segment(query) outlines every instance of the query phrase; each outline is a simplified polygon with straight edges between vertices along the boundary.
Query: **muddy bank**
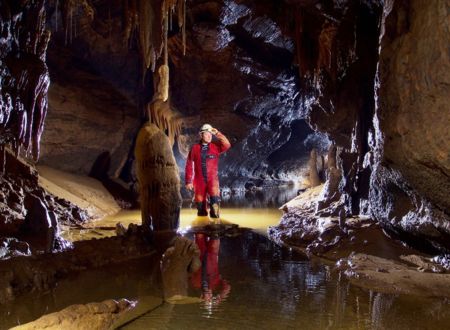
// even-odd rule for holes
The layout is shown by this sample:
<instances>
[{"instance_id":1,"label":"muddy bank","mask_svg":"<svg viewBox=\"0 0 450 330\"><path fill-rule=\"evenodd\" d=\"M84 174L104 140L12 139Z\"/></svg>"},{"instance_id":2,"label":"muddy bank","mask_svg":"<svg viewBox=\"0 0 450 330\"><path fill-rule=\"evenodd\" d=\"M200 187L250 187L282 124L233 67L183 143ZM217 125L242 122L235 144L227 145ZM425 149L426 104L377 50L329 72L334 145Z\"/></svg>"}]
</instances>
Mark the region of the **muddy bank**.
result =
<instances>
[{"instance_id":1,"label":"muddy bank","mask_svg":"<svg viewBox=\"0 0 450 330\"><path fill-rule=\"evenodd\" d=\"M367 217L346 217L344 213L339 216L323 216L323 212L317 211L317 206L323 186L309 189L280 208L284 213L279 225L268 228L269 237L278 244L291 247L310 258L318 258L327 263L335 264L337 270L342 270L354 285L385 293L394 293L413 294L423 296L431 296L450 297L450 272L449 259L447 255L432 256L412 248L395 237L391 236L375 221Z\"/></svg>"},{"instance_id":2,"label":"muddy bank","mask_svg":"<svg viewBox=\"0 0 450 330\"><path fill-rule=\"evenodd\" d=\"M119 212L120 208L117 203L101 182L93 178L86 176L78 175L65 172L46 166L38 166L39 176L39 185L47 191L58 197L69 201L86 211L90 218L96 219Z\"/></svg>"}]
</instances>

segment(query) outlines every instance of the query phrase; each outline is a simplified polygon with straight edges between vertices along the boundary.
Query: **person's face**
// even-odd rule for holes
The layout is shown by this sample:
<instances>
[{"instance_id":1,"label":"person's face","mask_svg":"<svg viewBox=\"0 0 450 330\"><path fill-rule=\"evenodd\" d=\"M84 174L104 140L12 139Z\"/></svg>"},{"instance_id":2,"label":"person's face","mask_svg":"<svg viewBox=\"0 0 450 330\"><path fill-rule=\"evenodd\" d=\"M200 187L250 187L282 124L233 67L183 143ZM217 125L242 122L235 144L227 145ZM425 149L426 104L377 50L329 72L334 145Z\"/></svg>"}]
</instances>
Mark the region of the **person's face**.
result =
<instances>
[{"instance_id":1,"label":"person's face","mask_svg":"<svg viewBox=\"0 0 450 330\"><path fill-rule=\"evenodd\" d=\"M212 133L207 131L205 132L200 133L202 142L205 143L210 143L212 139Z\"/></svg>"}]
</instances>

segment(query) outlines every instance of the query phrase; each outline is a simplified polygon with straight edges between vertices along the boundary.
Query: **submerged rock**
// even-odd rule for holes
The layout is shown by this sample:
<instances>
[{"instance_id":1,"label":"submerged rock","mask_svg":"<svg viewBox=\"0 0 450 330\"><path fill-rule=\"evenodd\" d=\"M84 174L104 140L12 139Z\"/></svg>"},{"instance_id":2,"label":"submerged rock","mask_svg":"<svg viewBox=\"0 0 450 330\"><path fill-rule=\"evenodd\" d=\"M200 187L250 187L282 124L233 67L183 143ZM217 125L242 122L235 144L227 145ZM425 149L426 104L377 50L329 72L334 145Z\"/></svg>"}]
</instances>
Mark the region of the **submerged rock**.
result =
<instances>
[{"instance_id":1,"label":"submerged rock","mask_svg":"<svg viewBox=\"0 0 450 330\"><path fill-rule=\"evenodd\" d=\"M125 299L121 299L119 300L108 300L98 303L90 303L83 305L72 305L60 311L43 316L35 321L12 328L16 330L49 329L68 329L86 329L99 330L110 329L116 320L126 312L134 307L136 302Z\"/></svg>"},{"instance_id":2,"label":"submerged rock","mask_svg":"<svg viewBox=\"0 0 450 330\"><path fill-rule=\"evenodd\" d=\"M188 275L196 271L201 267L200 257L200 251L197 245L192 241L184 237L177 237L175 240L174 245L166 250L162 257L161 264L161 271L163 282L164 299L169 302L173 302L181 299L187 296L188 284Z\"/></svg>"}]
</instances>

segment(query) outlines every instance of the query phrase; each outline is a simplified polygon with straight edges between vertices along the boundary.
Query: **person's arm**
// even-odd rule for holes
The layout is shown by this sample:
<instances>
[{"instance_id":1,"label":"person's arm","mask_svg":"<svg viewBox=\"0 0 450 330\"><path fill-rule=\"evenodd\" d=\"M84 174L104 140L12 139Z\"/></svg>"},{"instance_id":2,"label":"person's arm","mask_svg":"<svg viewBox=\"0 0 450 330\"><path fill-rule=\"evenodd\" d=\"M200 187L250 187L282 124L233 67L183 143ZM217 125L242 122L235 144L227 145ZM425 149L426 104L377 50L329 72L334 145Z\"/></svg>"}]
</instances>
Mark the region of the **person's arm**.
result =
<instances>
[{"instance_id":1,"label":"person's arm","mask_svg":"<svg viewBox=\"0 0 450 330\"><path fill-rule=\"evenodd\" d=\"M231 146L230 142L229 141L226 137L225 135L224 135L220 132L217 129L213 128L211 133L216 136L217 140L218 138L218 143L215 144L219 147L219 153L222 153L227 151Z\"/></svg>"},{"instance_id":2,"label":"person's arm","mask_svg":"<svg viewBox=\"0 0 450 330\"><path fill-rule=\"evenodd\" d=\"M186 187L188 190L192 190L193 188L193 180L194 176L193 165L192 152L192 148L189 153L186 161L185 172L185 183Z\"/></svg>"}]
</instances>

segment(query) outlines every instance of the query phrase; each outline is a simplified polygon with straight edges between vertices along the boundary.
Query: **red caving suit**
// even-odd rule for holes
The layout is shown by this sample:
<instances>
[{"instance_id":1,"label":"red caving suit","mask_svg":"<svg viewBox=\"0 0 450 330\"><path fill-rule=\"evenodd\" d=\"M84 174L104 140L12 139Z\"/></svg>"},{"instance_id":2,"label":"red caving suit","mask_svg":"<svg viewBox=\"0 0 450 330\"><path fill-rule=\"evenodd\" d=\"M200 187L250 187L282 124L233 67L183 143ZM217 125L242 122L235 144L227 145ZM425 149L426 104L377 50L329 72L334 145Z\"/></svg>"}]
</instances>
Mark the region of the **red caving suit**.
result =
<instances>
[{"instance_id":1,"label":"red caving suit","mask_svg":"<svg viewBox=\"0 0 450 330\"><path fill-rule=\"evenodd\" d=\"M200 142L194 145L193 146L190 151L186 162L185 173L185 184L193 183L195 194L195 202L197 203L206 201L207 194L211 197L220 195L219 188L218 169L219 155L229 149L231 145L227 138L221 133L217 131L216 137L218 141L212 141L209 145L209 150L207 151L206 162L206 182L205 182L202 170L202 162L201 155L202 143Z\"/></svg>"}]
</instances>

